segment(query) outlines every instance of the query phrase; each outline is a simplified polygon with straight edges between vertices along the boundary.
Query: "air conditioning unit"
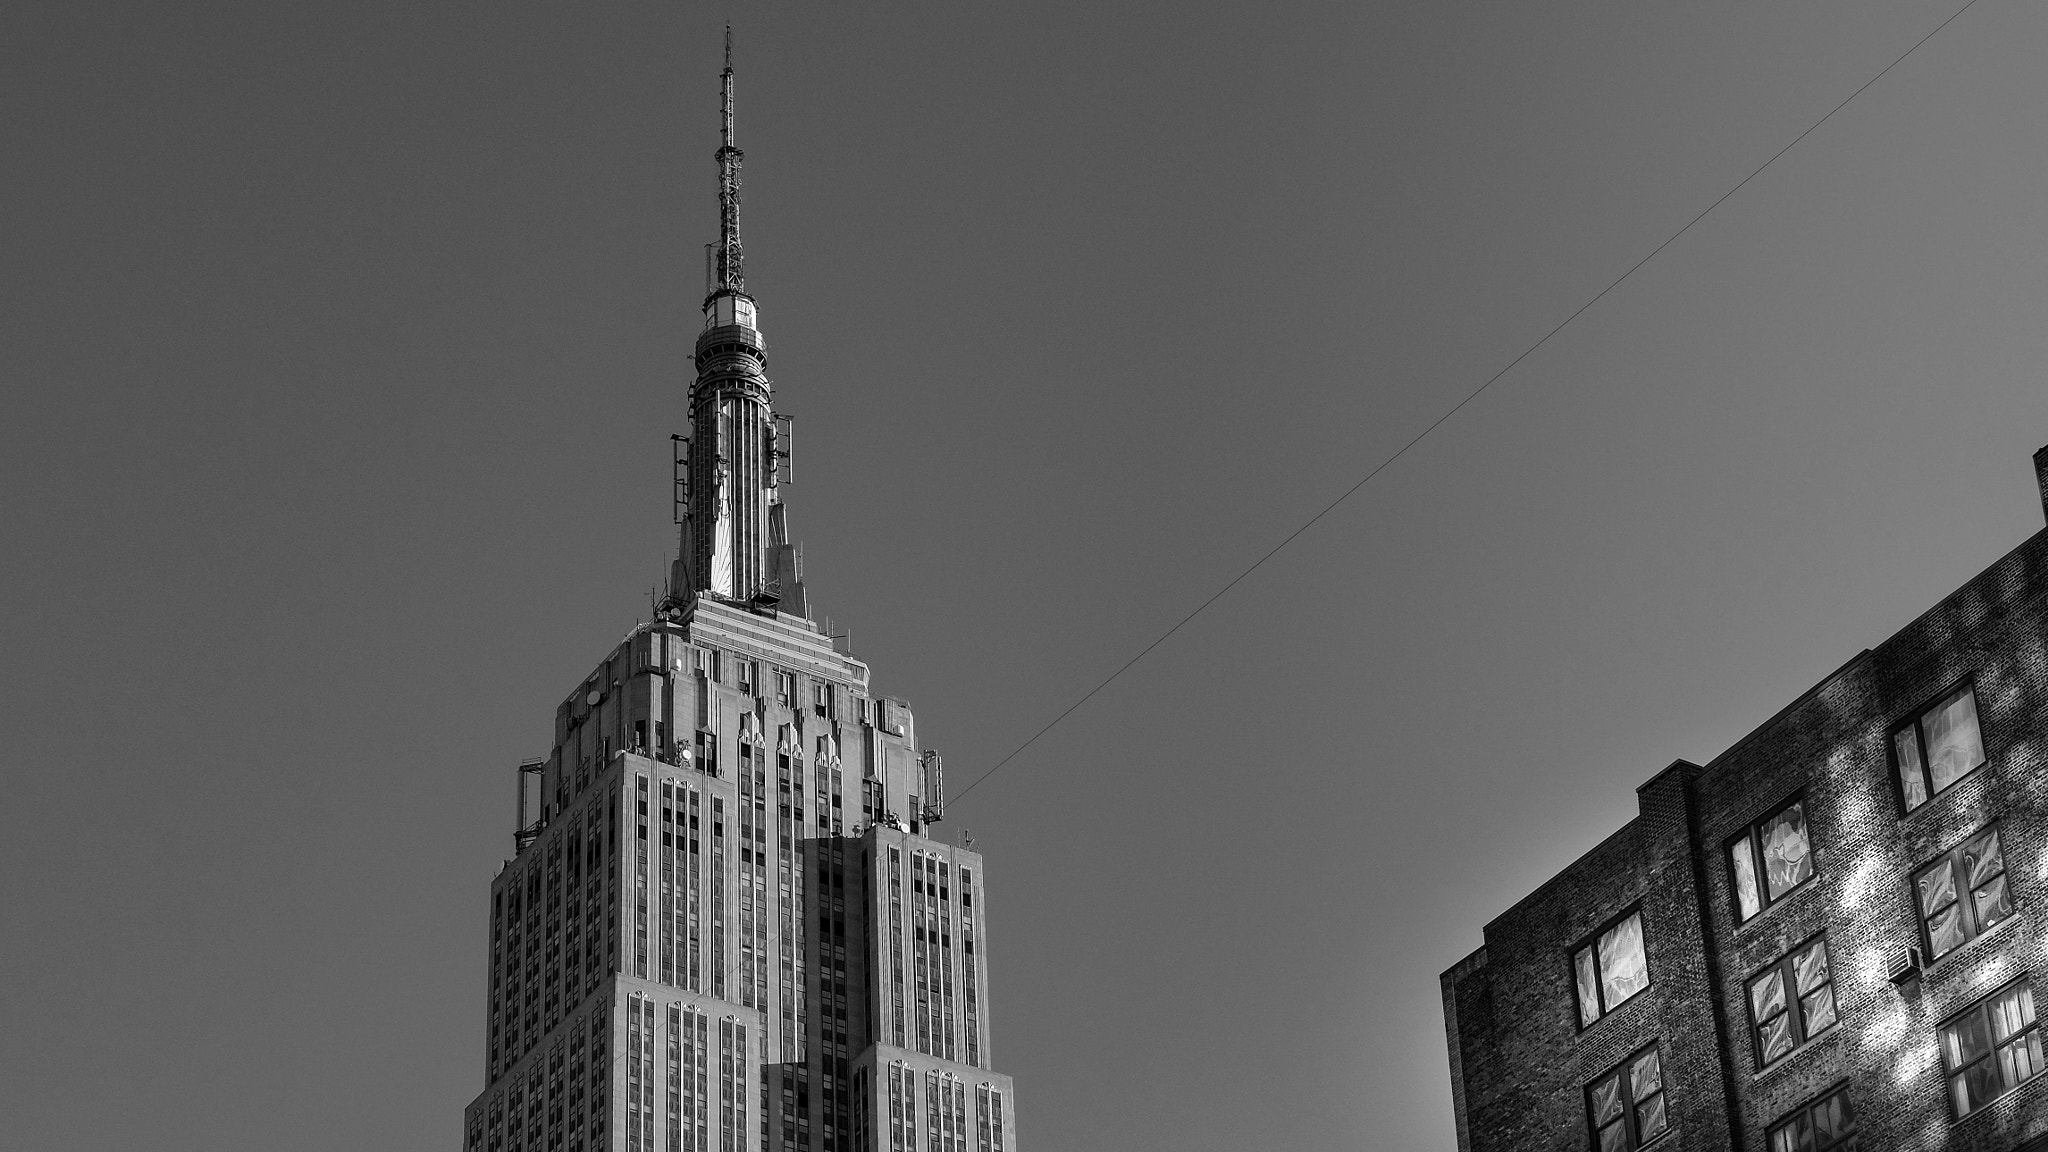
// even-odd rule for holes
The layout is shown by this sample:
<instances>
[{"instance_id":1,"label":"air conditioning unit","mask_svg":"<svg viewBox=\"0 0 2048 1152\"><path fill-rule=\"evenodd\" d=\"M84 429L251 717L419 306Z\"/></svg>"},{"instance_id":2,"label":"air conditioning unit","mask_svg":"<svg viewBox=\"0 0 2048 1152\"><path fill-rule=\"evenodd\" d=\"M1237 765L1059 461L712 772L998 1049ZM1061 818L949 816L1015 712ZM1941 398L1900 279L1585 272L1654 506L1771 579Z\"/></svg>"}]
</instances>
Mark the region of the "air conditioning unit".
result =
<instances>
[{"instance_id":1,"label":"air conditioning unit","mask_svg":"<svg viewBox=\"0 0 2048 1152\"><path fill-rule=\"evenodd\" d=\"M1895 945L1888 953L1888 969L1890 982L1907 998L1917 997L1925 964L1920 948L1910 945Z\"/></svg>"}]
</instances>

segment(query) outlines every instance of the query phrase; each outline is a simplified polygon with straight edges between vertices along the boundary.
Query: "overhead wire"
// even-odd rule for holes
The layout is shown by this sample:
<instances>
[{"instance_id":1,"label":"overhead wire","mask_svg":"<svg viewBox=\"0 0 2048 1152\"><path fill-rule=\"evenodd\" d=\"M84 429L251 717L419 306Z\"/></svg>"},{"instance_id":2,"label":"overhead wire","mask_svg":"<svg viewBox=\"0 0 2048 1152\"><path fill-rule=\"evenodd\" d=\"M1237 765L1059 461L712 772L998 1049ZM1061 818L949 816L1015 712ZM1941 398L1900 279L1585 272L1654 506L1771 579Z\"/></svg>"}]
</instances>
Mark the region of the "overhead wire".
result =
<instances>
[{"instance_id":1,"label":"overhead wire","mask_svg":"<svg viewBox=\"0 0 2048 1152\"><path fill-rule=\"evenodd\" d=\"M1965 3L1727 190L1493 374L1217 590L950 799L956 804L1146 657L1386 469L1562 331L1878 81L1975 5L1976 0Z\"/></svg>"}]
</instances>

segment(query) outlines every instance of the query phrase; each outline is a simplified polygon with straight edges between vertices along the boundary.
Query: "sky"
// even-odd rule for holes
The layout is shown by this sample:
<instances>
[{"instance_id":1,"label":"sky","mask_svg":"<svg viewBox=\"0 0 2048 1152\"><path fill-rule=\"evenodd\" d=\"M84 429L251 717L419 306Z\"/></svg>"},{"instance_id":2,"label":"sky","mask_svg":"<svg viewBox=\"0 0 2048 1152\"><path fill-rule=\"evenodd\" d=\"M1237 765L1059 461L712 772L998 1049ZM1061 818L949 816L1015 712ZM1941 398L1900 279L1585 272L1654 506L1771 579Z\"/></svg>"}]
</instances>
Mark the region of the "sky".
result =
<instances>
[{"instance_id":1,"label":"sky","mask_svg":"<svg viewBox=\"0 0 2048 1152\"><path fill-rule=\"evenodd\" d=\"M779 409L797 416L792 518L812 596L965 787L1538 339L1961 6L1923 1L914 5L31 3L0 14L0 719L12 829L0 841L0 1108L16 1149L452 1149L483 1074L486 886L510 848L515 764L548 751L553 705L642 617L671 550L668 437L683 428L704 243L713 238L718 37L735 23L749 287L759 299ZM992 1051L1017 1084L1020 1145L1036 1150L1455 1147L1437 975L1479 945L1484 923L1633 816L1635 787L1677 757L1703 762L2043 526L2030 455L2048 440L2048 8L1983 0L947 814L987 856Z\"/></svg>"}]
</instances>

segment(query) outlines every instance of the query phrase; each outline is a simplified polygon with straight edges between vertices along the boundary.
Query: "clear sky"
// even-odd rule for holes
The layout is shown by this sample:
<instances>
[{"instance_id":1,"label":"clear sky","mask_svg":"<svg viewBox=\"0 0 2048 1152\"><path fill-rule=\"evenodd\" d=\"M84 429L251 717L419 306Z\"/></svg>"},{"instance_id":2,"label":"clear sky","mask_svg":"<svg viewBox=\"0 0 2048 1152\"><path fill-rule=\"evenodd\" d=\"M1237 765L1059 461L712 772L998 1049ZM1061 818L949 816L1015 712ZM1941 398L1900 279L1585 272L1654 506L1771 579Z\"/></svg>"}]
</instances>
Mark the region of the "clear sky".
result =
<instances>
[{"instance_id":1,"label":"clear sky","mask_svg":"<svg viewBox=\"0 0 2048 1152\"><path fill-rule=\"evenodd\" d=\"M718 33L736 21L747 250L782 410L798 415L793 513L812 592L964 785L1848 94L1958 5L1923 1L880 5L72 3L12 4L0 19L0 683L12 830L0 840L0 1111L15 1149L450 1150L482 1075L486 884L509 849L515 763L547 750L553 706L645 612L669 551L668 434L679 431L713 198ZM1122 680L952 809L989 858L994 1055L1017 1079L1025 1150L1453 1147L1437 974L1479 944L1483 923L1633 815L1635 786L1678 756L1703 761L2042 526L2029 456L2048 436L2048 7L1985 0Z\"/></svg>"}]
</instances>

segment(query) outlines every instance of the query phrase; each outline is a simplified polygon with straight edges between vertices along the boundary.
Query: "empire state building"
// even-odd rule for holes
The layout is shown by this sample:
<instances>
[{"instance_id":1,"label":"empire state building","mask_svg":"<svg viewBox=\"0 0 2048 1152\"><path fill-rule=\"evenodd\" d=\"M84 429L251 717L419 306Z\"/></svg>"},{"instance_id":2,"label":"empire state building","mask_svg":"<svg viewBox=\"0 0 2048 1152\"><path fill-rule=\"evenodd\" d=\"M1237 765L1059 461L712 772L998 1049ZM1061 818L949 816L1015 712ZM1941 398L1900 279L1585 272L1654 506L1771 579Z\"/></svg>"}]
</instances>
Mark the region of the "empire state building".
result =
<instances>
[{"instance_id":1,"label":"empire state building","mask_svg":"<svg viewBox=\"0 0 2048 1152\"><path fill-rule=\"evenodd\" d=\"M515 851L490 884L485 1086L464 1113L466 1152L1016 1152L1013 1082L992 1068L987 970L986 872L979 854L930 838L944 801L941 759L920 748L911 707L870 690L870 668L811 620L783 497L790 434L774 410L759 312L745 285L739 227L741 153L735 142L729 41L720 105L719 218L688 398L691 435L678 447L679 552L654 619L620 640L555 709L550 751L520 766Z\"/></svg>"}]
</instances>

